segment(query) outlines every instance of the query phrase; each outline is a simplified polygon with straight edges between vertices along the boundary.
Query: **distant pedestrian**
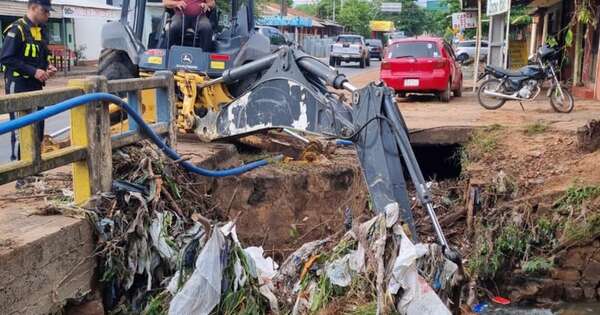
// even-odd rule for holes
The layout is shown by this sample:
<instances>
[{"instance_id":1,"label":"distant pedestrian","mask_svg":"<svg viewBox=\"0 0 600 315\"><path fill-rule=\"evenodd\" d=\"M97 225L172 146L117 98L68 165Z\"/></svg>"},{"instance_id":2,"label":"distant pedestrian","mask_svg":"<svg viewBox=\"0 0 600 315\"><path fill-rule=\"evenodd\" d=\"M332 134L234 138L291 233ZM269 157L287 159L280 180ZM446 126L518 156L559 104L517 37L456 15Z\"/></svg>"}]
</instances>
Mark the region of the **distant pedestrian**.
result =
<instances>
[{"instance_id":1,"label":"distant pedestrian","mask_svg":"<svg viewBox=\"0 0 600 315\"><path fill-rule=\"evenodd\" d=\"M45 27L52 9L50 0L29 0L26 15L9 25L4 32L4 41L0 57L0 61L5 72L5 93L10 94L41 90L48 79L56 73L57 69L48 62L49 51L48 46L48 39ZM11 136L11 160L20 159L20 151L15 157L16 135L12 131ZM44 133L44 121L38 123L38 136L41 143ZM10 120L15 119L15 114L10 112Z\"/></svg>"}]
</instances>

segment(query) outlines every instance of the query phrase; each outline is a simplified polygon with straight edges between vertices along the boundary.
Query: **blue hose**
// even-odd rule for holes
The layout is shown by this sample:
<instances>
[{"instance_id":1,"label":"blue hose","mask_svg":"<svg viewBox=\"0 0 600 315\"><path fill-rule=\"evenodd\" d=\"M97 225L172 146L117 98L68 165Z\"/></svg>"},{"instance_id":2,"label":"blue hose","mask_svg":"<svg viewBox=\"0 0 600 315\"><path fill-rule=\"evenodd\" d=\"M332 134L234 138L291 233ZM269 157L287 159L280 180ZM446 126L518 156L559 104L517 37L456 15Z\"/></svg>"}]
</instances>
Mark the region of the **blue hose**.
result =
<instances>
[{"instance_id":1,"label":"blue hose","mask_svg":"<svg viewBox=\"0 0 600 315\"><path fill-rule=\"evenodd\" d=\"M341 146L350 146L354 144L353 142L348 140L347 140L340 139L336 140L336 145Z\"/></svg>"},{"instance_id":2,"label":"blue hose","mask_svg":"<svg viewBox=\"0 0 600 315\"><path fill-rule=\"evenodd\" d=\"M108 93L92 93L73 98L43 109L4 123L0 123L0 135L7 133L37 122L41 121L65 111L95 101L104 101L114 103L123 109L128 113L128 117L134 120L138 125L140 130L161 149L163 153L173 160L182 160L176 151L171 148L145 123L140 115L130 106L119 97ZM272 159L265 159L256 161L234 168L222 170L209 170L195 165L186 161L180 161L179 164L185 169L190 172L209 177L216 177L235 176L268 164L274 161L280 160L282 156L277 156Z\"/></svg>"}]
</instances>

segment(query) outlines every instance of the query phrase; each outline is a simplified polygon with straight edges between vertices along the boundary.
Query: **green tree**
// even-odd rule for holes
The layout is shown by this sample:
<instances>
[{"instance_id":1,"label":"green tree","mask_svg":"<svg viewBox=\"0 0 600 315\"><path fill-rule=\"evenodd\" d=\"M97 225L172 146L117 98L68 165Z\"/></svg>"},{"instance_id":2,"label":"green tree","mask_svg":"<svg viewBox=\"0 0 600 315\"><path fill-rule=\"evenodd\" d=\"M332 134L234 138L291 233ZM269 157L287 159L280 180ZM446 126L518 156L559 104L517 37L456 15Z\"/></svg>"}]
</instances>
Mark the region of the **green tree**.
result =
<instances>
[{"instance_id":1,"label":"green tree","mask_svg":"<svg viewBox=\"0 0 600 315\"><path fill-rule=\"evenodd\" d=\"M421 35L426 29L428 22L428 16L424 9L419 6L412 0L402 0L402 11L396 15L394 20L396 29L400 31L404 31L407 36L412 36Z\"/></svg>"},{"instance_id":2,"label":"green tree","mask_svg":"<svg viewBox=\"0 0 600 315\"><path fill-rule=\"evenodd\" d=\"M310 15L315 16L317 15L317 5L315 4L301 4L294 7L294 8L303 12Z\"/></svg>"},{"instance_id":3,"label":"green tree","mask_svg":"<svg viewBox=\"0 0 600 315\"><path fill-rule=\"evenodd\" d=\"M333 1L336 1L335 12L336 10L336 17L339 16L340 9L341 3L339 0L321 0L317 3L316 8L316 13L317 17L324 19L332 19L333 15Z\"/></svg>"},{"instance_id":4,"label":"green tree","mask_svg":"<svg viewBox=\"0 0 600 315\"><path fill-rule=\"evenodd\" d=\"M370 3L364 0L346 0L342 8L340 9L339 16L336 20L347 28L350 32L362 35L368 37L370 32L369 23L373 18L375 13Z\"/></svg>"},{"instance_id":5,"label":"green tree","mask_svg":"<svg viewBox=\"0 0 600 315\"><path fill-rule=\"evenodd\" d=\"M433 35L442 36L448 39L453 36L452 29L452 14L456 13L461 11L460 4L460 0L443 0L442 4L448 9L444 10L426 11L427 17L425 27L425 31Z\"/></svg>"}]
</instances>

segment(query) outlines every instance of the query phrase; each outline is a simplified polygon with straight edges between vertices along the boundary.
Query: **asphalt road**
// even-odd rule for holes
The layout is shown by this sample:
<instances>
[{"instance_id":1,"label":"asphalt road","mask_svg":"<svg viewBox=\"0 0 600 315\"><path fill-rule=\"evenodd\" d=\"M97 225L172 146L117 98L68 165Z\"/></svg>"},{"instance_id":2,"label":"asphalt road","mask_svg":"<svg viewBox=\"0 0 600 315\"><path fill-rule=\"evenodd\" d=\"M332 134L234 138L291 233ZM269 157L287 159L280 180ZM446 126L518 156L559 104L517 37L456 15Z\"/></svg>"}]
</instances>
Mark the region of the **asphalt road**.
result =
<instances>
[{"instance_id":1,"label":"asphalt road","mask_svg":"<svg viewBox=\"0 0 600 315\"><path fill-rule=\"evenodd\" d=\"M45 134L51 134L60 130L70 125L70 119L69 112L64 112L47 120L45 124ZM0 163L6 162L10 160L11 149L10 140L10 134L0 135ZM0 122L6 121L9 119L2 119Z\"/></svg>"},{"instance_id":2,"label":"asphalt road","mask_svg":"<svg viewBox=\"0 0 600 315\"><path fill-rule=\"evenodd\" d=\"M358 62L347 63L343 63L336 68L348 77L358 76L362 72L373 69L378 69L380 62L372 58L369 68L360 69ZM68 112L64 112L46 121L45 134L51 134L64 128L70 125L69 114ZM10 142L10 134L0 135L0 164L9 161L11 149ZM2 117L0 122L8 120L7 117ZM323 58L322 61L328 63L328 59Z\"/></svg>"},{"instance_id":3,"label":"asphalt road","mask_svg":"<svg viewBox=\"0 0 600 315\"><path fill-rule=\"evenodd\" d=\"M380 61L375 59L371 59L370 63L370 67L367 67L363 69L359 67L359 62L351 62L347 63L343 62L341 65L336 67L339 71L345 75L350 78L354 76L358 75L362 72L373 69L379 69L380 65ZM328 63L328 58L320 58L321 61Z\"/></svg>"}]
</instances>

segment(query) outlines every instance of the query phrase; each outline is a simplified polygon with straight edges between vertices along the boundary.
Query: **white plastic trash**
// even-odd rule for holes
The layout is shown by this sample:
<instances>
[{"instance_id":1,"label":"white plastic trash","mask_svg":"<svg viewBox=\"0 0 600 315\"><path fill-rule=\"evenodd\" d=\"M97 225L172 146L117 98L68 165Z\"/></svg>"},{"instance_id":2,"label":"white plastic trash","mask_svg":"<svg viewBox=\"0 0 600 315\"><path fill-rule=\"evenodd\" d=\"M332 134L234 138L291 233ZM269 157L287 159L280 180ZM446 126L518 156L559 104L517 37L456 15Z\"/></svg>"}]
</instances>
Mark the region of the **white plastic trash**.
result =
<instances>
[{"instance_id":1,"label":"white plastic trash","mask_svg":"<svg viewBox=\"0 0 600 315\"><path fill-rule=\"evenodd\" d=\"M222 266L220 257L226 241L223 234L220 229L215 229L207 243L197 258L194 272L184 285L182 289L175 295L170 304L169 311L169 315L193 314L194 315L208 315L220 301L222 277L224 266Z\"/></svg>"}]
</instances>

